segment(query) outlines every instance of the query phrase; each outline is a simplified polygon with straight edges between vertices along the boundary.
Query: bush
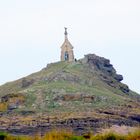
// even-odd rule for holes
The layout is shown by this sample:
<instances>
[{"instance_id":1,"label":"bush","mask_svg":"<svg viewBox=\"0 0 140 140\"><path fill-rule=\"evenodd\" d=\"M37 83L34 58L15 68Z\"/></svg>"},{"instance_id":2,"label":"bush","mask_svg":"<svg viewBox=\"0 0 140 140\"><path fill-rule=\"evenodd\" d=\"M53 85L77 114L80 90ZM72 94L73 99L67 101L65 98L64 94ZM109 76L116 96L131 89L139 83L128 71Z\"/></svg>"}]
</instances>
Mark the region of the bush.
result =
<instances>
[{"instance_id":1,"label":"bush","mask_svg":"<svg viewBox=\"0 0 140 140\"><path fill-rule=\"evenodd\" d=\"M5 140L7 137L7 133L1 132L0 133L0 140Z\"/></svg>"},{"instance_id":2,"label":"bush","mask_svg":"<svg viewBox=\"0 0 140 140\"><path fill-rule=\"evenodd\" d=\"M140 140L140 130L138 130L133 133L128 134L127 139L128 140Z\"/></svg>"},{"instance_id":3,"label":"bush","mask_svg":"<svg viewBox=\"0 0 140 140\"><path fill-rule=\"evenodd\" d=\"M74 133L67 131L52 131L46 134L45 136L41 137L41 136L37 134L37 135L31 137L27 136L11 136L6 134L8 133L0 133L0 140L140 140L140 130L137 130L136 132L128 134L129 135L124 136L113 133L101 134L95 135L95 136L90 134L89 136L89 134L81 136L76 136L72 134Z\"/></svg>"}]
</instances>

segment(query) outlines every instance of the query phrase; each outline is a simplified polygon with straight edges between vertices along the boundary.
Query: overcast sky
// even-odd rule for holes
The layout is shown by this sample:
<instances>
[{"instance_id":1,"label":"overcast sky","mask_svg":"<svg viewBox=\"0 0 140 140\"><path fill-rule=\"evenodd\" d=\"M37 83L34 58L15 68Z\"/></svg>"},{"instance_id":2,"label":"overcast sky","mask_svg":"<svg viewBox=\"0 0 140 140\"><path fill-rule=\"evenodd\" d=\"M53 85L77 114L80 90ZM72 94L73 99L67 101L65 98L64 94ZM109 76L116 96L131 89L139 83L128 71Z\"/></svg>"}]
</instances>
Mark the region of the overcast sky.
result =
<instances>
[{"instance_id":1,"label":"overcast sky","mask_svg":"<svg viewBox=\"0 0 140 140\"><path fill-rule=\"evenodd\" d=\"M0 74L0 84L4 84L5 82L12 81L37 71L45 67L49 63L59 61L60 57L60 47L64 40L64 26L68 27L69 39L73 45L76 58L82 58L84 54L93 53L110 59L117 71L124 76L124 83L128 84L132 90L134 90L140 93L140 0L68 0L1 0L0 3Z\"/></svg>"}]
</instances>

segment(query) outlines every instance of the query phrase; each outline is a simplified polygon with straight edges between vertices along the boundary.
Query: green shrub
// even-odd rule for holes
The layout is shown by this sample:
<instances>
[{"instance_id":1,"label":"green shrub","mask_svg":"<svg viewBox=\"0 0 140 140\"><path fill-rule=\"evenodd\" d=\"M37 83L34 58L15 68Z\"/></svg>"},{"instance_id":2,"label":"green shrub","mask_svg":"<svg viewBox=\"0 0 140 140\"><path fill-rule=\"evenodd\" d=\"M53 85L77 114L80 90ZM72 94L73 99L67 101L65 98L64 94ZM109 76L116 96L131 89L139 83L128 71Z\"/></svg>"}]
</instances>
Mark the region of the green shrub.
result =
<instances>
[{"instance_id":1,"label":"green shrub","mask_svg":"<svg viewBox=\"0 0 140 140\"><path fill-rule=\"evenodd\" d=\"M0 140L5 140L7 136L7 133L3 132L0 132Z\"/></svg>"}]
</instances>

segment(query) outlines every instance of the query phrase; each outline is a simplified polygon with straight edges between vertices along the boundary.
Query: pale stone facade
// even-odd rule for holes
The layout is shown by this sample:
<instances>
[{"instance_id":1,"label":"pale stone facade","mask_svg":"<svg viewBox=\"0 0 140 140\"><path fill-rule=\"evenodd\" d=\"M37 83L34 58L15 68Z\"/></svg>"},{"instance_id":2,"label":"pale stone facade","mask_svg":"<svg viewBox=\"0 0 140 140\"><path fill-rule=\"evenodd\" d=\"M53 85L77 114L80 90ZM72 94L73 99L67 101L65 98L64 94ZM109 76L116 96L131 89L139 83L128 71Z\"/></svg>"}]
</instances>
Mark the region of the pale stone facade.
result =
<instances>
[{"instance_id":1,"label":"pale stone facade","mask_svg":"<svg viewBox=\"0 0 140 140\"><path fill-rule=\"evenodd\" d=\"M74 59L73 47L69 41L68 38L67 28L65 28L65 34L64 32L65 36L65 40L62 46L61 47L61 61L67 61L71 62L75 60Z\"/></svg>"}]
</instances>

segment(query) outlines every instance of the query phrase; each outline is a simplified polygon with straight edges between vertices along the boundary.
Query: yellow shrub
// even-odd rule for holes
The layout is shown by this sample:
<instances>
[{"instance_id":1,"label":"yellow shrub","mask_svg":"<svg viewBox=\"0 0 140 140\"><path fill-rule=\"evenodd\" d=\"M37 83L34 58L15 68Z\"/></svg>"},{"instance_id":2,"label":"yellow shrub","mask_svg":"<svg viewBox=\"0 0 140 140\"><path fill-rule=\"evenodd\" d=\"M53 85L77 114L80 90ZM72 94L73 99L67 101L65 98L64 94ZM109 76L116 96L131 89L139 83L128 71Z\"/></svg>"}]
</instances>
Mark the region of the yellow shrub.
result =
<instances>
[{"instance_id":1,"label":"yellow shrub","mask_svg":"<svg viewBox=\"0 0 140 140\"><path fill-rule=\"evenodd\" d=\"M66 140L71 137L72 137L72 133L71 132L61 131L54 131L56 130L52 131L48 133L45 135L43 140Z\"/></svg>"},{"instance_id":2,"label":"yellow shrub","mask_svg":"<svg viewBox=\"0 0 140 140\"><path fill-rule=\"evenodd\" d=\"M140 140L140 130L136 130L138 131L132 133L125 136L124 135L120 135L113 133L109 132L111 133L100 134L96 135L86 135L86 136L90 136L89 138L85 137L85 135L83 137L81 136L74 136L72 132L68 131L53 131L49 132L44 136L41 137L40 134L35 134L37 135L30 137L32 136L11 136L9 135L5 137L7 138L3 140L87 140L85 139L92 140Z\"/></svg>"},{"instance_id":3,"label":"yellow shrub","mask_svg":"<svg viewBox=\"0 0 140 140\"><path fill-rule=\"evenodd\" d=\"M7 103L0 103L0 111L6 111L7 109Z\"/></svg>"},{"instance_id":4,"label":"yellow shrub","mask_svg":"<svg viewBox=\"0 0 140 140\"><path fill-rule=\"evenodd\" d=\"M137 130L133 133L128 134L127 139L128 140L140 140L140 129L138 130Z\"/></svg>"}]
</instances>

